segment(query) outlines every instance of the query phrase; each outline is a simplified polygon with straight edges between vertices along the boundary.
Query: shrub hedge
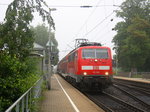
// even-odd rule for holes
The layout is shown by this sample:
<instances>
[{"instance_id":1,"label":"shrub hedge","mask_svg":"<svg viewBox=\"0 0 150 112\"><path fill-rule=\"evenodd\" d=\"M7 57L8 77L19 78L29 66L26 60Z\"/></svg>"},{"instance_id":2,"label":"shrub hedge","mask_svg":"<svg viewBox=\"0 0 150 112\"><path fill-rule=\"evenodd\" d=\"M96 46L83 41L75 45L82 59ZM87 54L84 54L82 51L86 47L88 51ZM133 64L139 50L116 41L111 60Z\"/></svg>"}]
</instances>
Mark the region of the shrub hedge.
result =
<instances>
[{"instance_id":1,"label":"shrub hedge","mask_svg":"<svg viewBox=\"0 0 150 112\"><path fill-rule=\"evenodd\" d=\"M36 64L38 64L38 62L37 58L33 58L31 57L24 60L26 61L21 62L18 58L14 56L14 57L11 56L7 53L0 53L0 112L2 112L5 110L14 102L27 90L35 83L40 76L37 72L37 68Z\"/></svg>"}]
</instances>

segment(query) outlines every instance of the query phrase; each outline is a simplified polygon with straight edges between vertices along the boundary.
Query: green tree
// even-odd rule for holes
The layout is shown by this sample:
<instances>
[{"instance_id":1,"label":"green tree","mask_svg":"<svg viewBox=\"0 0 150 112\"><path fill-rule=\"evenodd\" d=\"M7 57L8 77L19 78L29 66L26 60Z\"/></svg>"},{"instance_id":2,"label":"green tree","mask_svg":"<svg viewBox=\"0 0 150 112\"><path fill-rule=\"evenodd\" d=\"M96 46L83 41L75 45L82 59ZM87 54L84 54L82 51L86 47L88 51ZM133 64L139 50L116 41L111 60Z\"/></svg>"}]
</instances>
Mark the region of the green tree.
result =
<instances>
[{"instance_id":1,"label":"green tree","mask_svg":"<svg viewBox=\"0 0 150 112\"><path fill-rule=\"evenodd\" d=\"M46 44L48 41L49 34L48 27L45 26L45 24L39 25L41 24L37 25L36 27L32 27L32 31L33 31L35 35L34 38L35 42L43 46L44 47L46 47Z\"/></svg>"},{"instance_id":2,"label":"green tree","mask_svg":"<svg viewBox=\"0 0 150 112\"><path fill-rule=\"evenodd\" d=\"M35 27L32 27L32 31L34 32L35 36L34 35L35 42L45 47L46 47L46 45L49 39L49 34L48 27L45 26L45 24L41 24L43 25L39 25ZM55 37L55 33L51 32L50 35L51 40L53 44L51 54L52 58L51 56L52 64L55 65L58 63L59 59L58 53L59 53L58 47L58 43Z\"/></svg>"},{"instance_id":3,"label":"green tree","mask_svg":"<svg viewBox=\"0 0 150 112\"><path fill-rule=\"evenodd\" d=\"M2 48L4 43L6 43L8 44L9 52L11 55L11 56L15 55L21 59L21 60L25 58L29 55L30 51L30 50L33 46L33 40L34 42L33 35L34 37L33 33L30 28L30 22L32 22L33 18L33 13L37 10L42 17L44 21L46 18L48 21L48 23L52 24L53 27L54 25L53 20L47 11L42 8L42 4L43 5L47 6L45 2L42 0L14 0L8 7L7 11L6 12L5 20L3 25L1 25L2 27L1 31L0 36L3 41L0 46Z\"/></svg>"},{"instance_id":4,"label":"green tree","mask_svg":"<svg viewBox=\"0 0 150 112\"><path fill-rule=\"evenodd\" d=\"M40 74L38 74L36 73L37 69L36 66L38 61L33 58L26 59L26 61L22 62L16 57L11 57L13 56L8 55L8 53L4 51L3 54L1 51L0 58L0 93L0 112L3 112L14 102L28 89L39 79Z\"/></svg>"},{"instance_id":5,"label":"green tree","mask_svg":"<svg viewBox=\"0 0 150 112\"><path fill-rule=\"evenodd\" d=\"M150 55L149 50L150 52L150 14L149 16L150 10L150 1L148 0L126 0L121 6L121 11L119 11L117 12L117 16L122 18L124 20L121 22L117 23L117 24L114 29L117 31L117 36L116 34L113 40L113 43L114 41L116 47L115 48L118 56L119 64L124 70L131 70L131 71L135 70L136 72L137 68L140 72L141 70L150 71L150 69L145 69L143 68L147 68L147 61L149 61Z\"/></svg>"},{"instance_id":6,"label":"green tree","mask_svg":"<svg viewBox=\"0 0 150 112\"><path fill-rule=\"evenodd\" d=\"M34 65L35 59L31 58L29 58L30 52L30 50L33 46L34 38L33 40L34 34L30 28L30 22L32 22L33 18L33 13L36 11L42 16L43 20L47 19L48 23L52 25L54 29L54 25L53 20L49 15L49 12L48 12L42 8L42 4L43 5L47 6L45 2L42 0L14 0L8 7L6 13L5 18L3 23L0 23L0 111L3 112L8 108L8 106L20 97L27 89L29 89L37 79L39 75L37 74L36 69L32 69L36 67L36 63Z\"/></svg>"}]
</instances>

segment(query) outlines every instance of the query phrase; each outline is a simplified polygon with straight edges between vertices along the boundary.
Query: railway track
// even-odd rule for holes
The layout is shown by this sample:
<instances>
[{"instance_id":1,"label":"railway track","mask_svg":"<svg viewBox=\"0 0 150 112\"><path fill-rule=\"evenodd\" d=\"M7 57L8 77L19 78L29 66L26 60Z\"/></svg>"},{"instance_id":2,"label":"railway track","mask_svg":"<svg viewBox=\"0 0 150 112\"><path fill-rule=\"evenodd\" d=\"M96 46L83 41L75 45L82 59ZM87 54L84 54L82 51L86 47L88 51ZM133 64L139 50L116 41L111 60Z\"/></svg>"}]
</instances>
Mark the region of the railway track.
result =
<instances>
[{"instance_id":1,"label":"railway track","mask_svg":"<svg viewBox=\"0 0 150 112\"><path fill-rule=\"evenodd\" d=\"M150 108L150 90L147 88L150 88L142 83L142 85L138 84L140 86L135 86L135 85L131 83L133 82L127 83L124 81L126 83L116 82L111 87L107 89L101 94L96 94L98 93L92 94L86 93L86 97L87 96L94 102L102 108L107 112L149 112Z\"/></svg>"},{"instance_id":2,"label":"railway track","mask_svg":"<svg viewBox=\"0 0 150 112\"><path fill-rule=\"evenodd\" d=\"M114 87L123 93L120 95L121 94L117 95L116 93L117 97L118 97L127 102L128 102L133 105L137 106L146 111L150 110L150 97L145 94L133 89L126 87L115 85L112 86Z\"/></svg>"},{"instance_id":3,"label":"railway track","mask_svg":"<svg viewBox=\"0 0 150 112\"><path fill-rule=\"evenodd\" d=\"M147 88L146 86L146 88L133 85L132 85L125 83L118 82L114 82L114 84L122 86L127 87L131 89L133 89L140 92L144 94L148 94L146 95L150 96L150 88Z\"/></svg>"},{"instance_id":4,"label":"railway track","mask_svg":"<svg viewBox=\"0 0 150 112\"><path fill-rule=\"evenodd\" d=\"M95 103L102 108L107 112L149 112L150 108L150 92L147 86L142 87L140 86L136 86L130 83L128 84L129 83L114 82L114 84L110 87L102 92L99 91L95 92L86 92L78 88L79 87L72 84L74 86L78 89L90 99Z\"/></svg>"},{"instance_id":5,"label":"railway track","mask_svg":"<svg viewBox=\"0 0 150 112\"><path fill-rule=\"evenodd\" d=\"M117 84L128 85L129 87L129 85L135 88L140 89L143 91L145 91L150 93L150 83L148 83L133 81L129 80L117 79L114 78L113 83Z\"/></svg>"},{"instance_id":6,"label":"railway track","mask_svg":"<svg viewBox=\"0 0 150 112\"><path fill-rule=\"evenodd\" d=\"M107 112L147 112L137 107L135 107L135 106L128 103L118 98L117 97L105 92L103 92L99 95L100 94L94 94L86 93L86 96L94 102L99 106L105 110Z\"/></svg>"},{"instance_id":7,"label":"railway track","mask_svg":"<svg viewBox=\"0 0 150 112\"><path fill-rule=\"evenodd\" d=\"M146 86L148 84L145 84L141 83L141 86L139 82L137 86L134 86L136 85L131 83L135 83L130 81L129 83L125 81L117 81L119 82L114 82L113 86L107 89L106 88L106 92L107 92L112 95L113 95L122 100L131 104L132 105L133 105L147 112L150 110L150 90L148 88L150 87ZM122 82L124 83L121 83Z\"/></svg>"}]
</instances>

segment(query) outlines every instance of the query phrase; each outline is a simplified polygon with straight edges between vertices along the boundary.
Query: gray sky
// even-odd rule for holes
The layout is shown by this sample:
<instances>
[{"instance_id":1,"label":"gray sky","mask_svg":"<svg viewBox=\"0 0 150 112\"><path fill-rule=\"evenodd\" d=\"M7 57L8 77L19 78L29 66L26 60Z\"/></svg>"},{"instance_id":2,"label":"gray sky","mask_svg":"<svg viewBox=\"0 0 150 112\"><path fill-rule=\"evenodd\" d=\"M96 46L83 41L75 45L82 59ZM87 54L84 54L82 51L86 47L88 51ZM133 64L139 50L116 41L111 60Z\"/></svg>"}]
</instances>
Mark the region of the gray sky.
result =
<instances>
[{"instance_id":1,"label":"gray sky","mask_svg":"<svg viewBox=\"0 0 150 112\"><path fill-rule=\"evenodd\" d=\"M59 45L60 54L60 59L64 57L68 52L72 50L71 46L72 47L74 47L75 42L73 41L77 38L86 38L90 40L91 41L100 42L105 46L107 46L113 48L113 43L111 43L113 36L117 33L114 31L112 31L112 29L119 20L119 18L116 18L114 10L120 9L119 8L112 5L120 5L124 0L45 0L47 3L51 8L56 8L57 10L56 11L52 11L51 14L54 20L56 29L55 33L56 35L55 36L57 40ZM7 9L7 4L11 3L14 0L2 0L4 1L0 1L0 8L1 12L0 17L0 22L2 22L4 18L6 9ZM32 24L32 25L36 26L38 24L42 23L42 22L40 17L36 15ZM74 7L77 6L81 6L84 5L98 6L99 7L86 8ZM113 19L113 21L110 20Z\"/></svg>"}]
</instances>

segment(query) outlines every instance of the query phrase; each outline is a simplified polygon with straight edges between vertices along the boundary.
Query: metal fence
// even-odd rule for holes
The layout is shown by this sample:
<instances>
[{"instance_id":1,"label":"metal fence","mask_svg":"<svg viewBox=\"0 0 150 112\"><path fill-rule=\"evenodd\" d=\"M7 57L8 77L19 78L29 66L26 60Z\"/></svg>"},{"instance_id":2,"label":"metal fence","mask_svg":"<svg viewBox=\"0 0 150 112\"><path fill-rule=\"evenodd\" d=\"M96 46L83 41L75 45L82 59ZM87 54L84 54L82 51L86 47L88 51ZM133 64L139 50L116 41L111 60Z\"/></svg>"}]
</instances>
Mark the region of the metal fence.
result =
<instances>
[{"instance_id":1,"label":"metal fence","mask_svg":"<svg viewBox=\"0 0 150 112\"><path fill-rule=\"evenodd\" d=\"M31 112L31 107L36 103L36 99L40 97L41 93L41 87L43 82L43 78L41 77L35 84L22 95L17 101L8 108L5 112Z\"/></svg>"}]
</instances>

